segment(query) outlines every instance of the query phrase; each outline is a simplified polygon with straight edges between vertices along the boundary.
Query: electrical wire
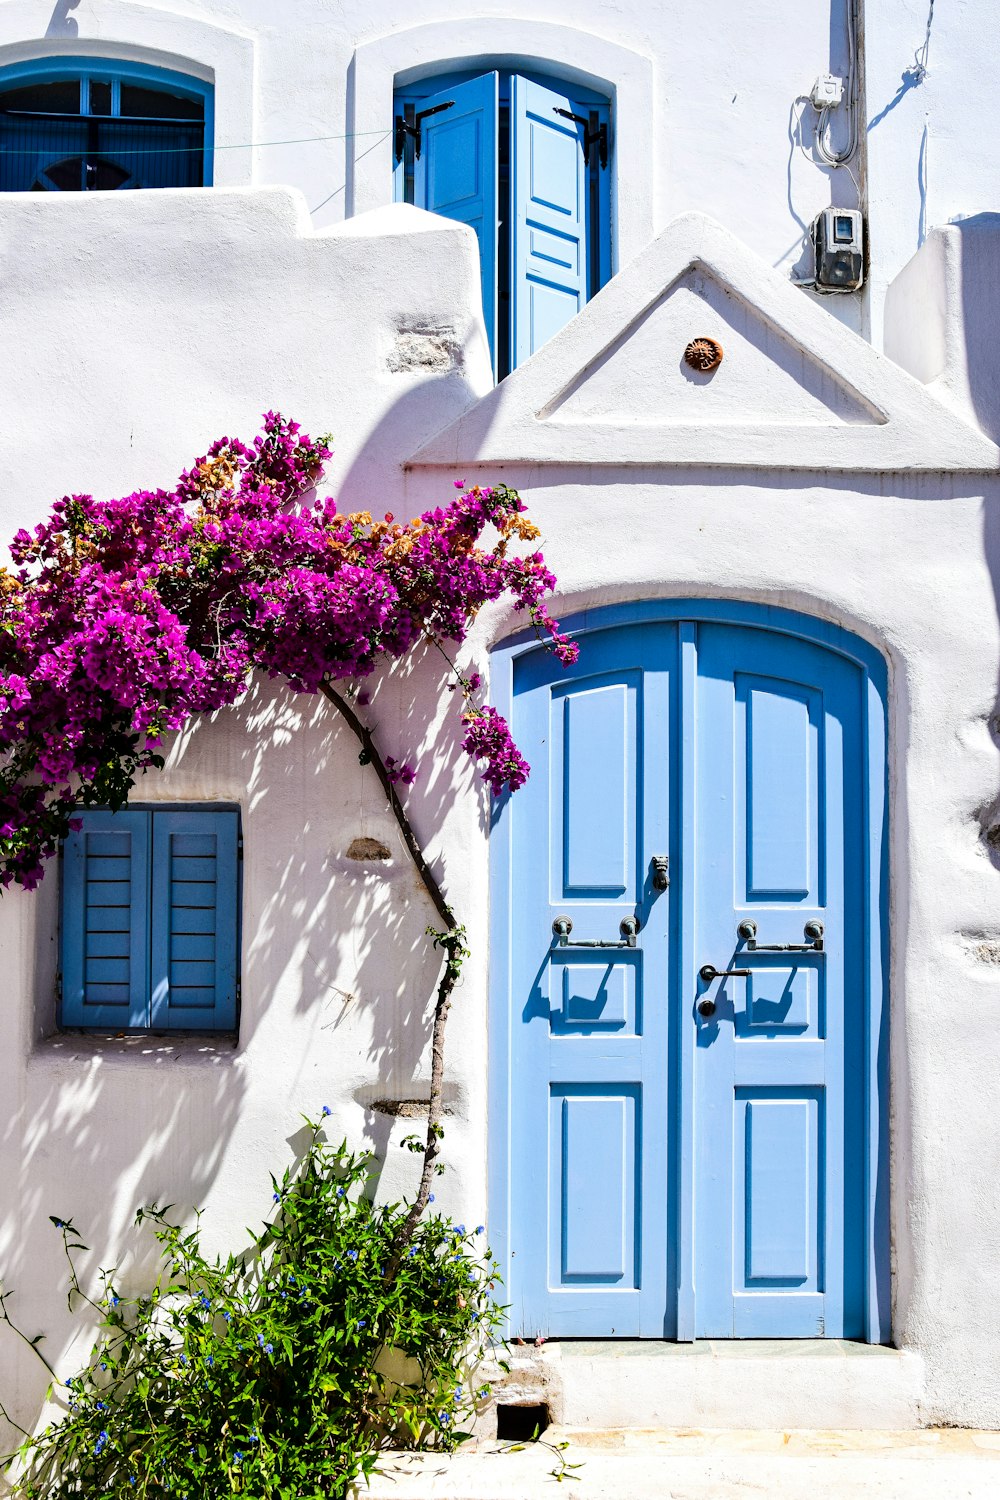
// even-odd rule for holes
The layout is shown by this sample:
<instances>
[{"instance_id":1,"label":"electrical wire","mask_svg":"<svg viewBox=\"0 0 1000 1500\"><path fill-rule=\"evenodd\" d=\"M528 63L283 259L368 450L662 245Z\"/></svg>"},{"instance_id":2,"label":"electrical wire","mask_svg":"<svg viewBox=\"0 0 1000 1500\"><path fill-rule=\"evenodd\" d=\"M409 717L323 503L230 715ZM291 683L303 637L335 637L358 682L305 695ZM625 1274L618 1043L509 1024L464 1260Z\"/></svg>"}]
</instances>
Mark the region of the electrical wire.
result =
<instances>
[{"instance_id":1,"label":"electrical wire","mask_svg":"<svg viewBox=\"0 0 1000 1500\"><path fill-rule=\"evenodd\" d=\"M817 152L824 163L833 168L846 167L857 153L859 146L859 114L857 92L856 0L846 0L848 60L847 75L844 101L848 120L848 140L846 148L837 152L828 145L827 136L832 106L814 106L818 117L815 135ZM858 185L852 171L851 176L857 190Z\"/></svg>"}]
</instances>

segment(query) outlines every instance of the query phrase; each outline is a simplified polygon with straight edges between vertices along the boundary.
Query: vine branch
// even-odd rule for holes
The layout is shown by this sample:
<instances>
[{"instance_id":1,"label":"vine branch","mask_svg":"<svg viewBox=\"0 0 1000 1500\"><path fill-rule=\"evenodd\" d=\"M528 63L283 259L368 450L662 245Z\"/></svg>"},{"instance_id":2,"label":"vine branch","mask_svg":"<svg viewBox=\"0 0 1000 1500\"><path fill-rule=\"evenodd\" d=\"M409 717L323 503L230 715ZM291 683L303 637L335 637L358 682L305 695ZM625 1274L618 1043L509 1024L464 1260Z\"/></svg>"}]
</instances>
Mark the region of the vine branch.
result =
<instances>
[{"instance_id":1,"label":"vine branch","mask_svg":"<svg viewBox=\"0 0 1000 1500\"><path fill-rule=\"evenodd\" d=\"M361 763L372 766L384 791L410 856L431 901L444 925L444 930L426 929L437 947L444 951L445 963L436 994L431 1039L431 1071L426 1140L422 1149L423 1163L417 1194L398 1237L395 1251L386 1268L386 1280L391 1280L398 1270L404 1251L428 1203L441 1146L443 1097L445 1031L453 991L468 951L464 945L465 928L459 924L427 861L371 732L356 714L348 701L328 683L323 682L320 690L342 716L362 746Z\"/></svg>"}]
</instances>

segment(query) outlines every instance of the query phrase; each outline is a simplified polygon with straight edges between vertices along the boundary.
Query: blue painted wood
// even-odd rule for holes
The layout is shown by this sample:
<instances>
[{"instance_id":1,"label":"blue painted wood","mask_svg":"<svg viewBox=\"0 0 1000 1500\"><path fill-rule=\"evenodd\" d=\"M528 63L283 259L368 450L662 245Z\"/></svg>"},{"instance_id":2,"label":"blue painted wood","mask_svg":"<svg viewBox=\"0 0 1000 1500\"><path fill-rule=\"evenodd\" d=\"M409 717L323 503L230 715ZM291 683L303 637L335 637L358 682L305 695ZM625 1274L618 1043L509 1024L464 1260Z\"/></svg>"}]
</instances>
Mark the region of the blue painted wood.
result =
<instances>
[{"instance_id":1,"label":"blue painted wood","mask_svg":"<svg viewBox=\"0 0 1000 1500\"><path fill-rule=\"evenodd\" d=\"M517 367L581 310L588 296L588 176L583 153L583 127L555 111L578 112L570 96L515 75L511 80L511 338L512 364Z\"/></svg>"},{"instance_id":2,"label":"blue painted wood","mask_svg":"<svg viewBox=\"0 0 1000 1500\"><path fill-rule=\"evenodd\" d=\"M203 811L156 811L153 815L151 907L151 1025L171 1030L232 1031L236 1026L238 955L238 815L235 810Z\"/></svg>"},{"instance_id":3,"label":"blue painted wood","mask_svg":"<svg viewBox=\"0 0 1000 1500\"><path fill-rule=\"evenodd\" d=\"M491 1055L505 1061L502 1079L493 1070L492 1235L507 1268L512 1332L586 1334L888 1337L885 1189L884 863L885 851L884 669L875 653L838 629L780 610L688 601L619 606L568 622L583 638L583 659L562 691L588 693L639 674L644 712L635 719L636 786L643 785L643 813L624 845L639 850L647 822L666 801L677 838L665 944L673 934L674 966L665 988L651 986L648 922L633 956L635 992L605 975L629 970L607 954L593 956L596 974L587 984L585 954L539 956L554 909L565 905L579 936L597 936L579 920L599 913L601 901L565 890L565 865L551 862L567 818L554 805L565 797L565 709L553 714L560 684L547 660L518 641L500 656L499 693L535 763L534 790L495 808L494 864L497 974ZM709 1026L696 1016L697 966L739 956L735 922L749 912L761 924L760 941L802 941L803 923L817 913L827 924L827 956L751 955L752 979L718 982L719 1013ZM653 778L648 778L652 660L674 678L662 696L675 728ZM672 1125L654 1178L646 1171L659 1097L646 1069L654 1047ZM584 1099L579 1138L596 1122L587 1150L601 1173L574 1176L566 1098ZM652 1244L666 1230L662 1262L670 1266L659 1312L643 1300ZM562 1245L594 1281L585 1300L570 1296ZM674 993L673 1023L656 1036L653 995ZM590 1268L580 1241L588 1202L596 1215ZM636 1098L635 1170L629 1166L626 1100ZM792 796L786 818L780 795L785 750ZM630 1285L627 1230L635 1229L636 1287ZM754 778L754 755L773 759L775 773ZM663 616L680 622L676 637L658 623ZM633 1037L641 1040L641 1061L627 1051ZM635 1183L636 1212L622 1189ZM559 987L546 976L561 965Z\"/></svg>"},{"instance_id":4,"label":"blue painted wood","mask_svg":"<svg viewBox=\"0 0 1000 1500\"><path fill-rule=\"evenodd\" d=\"M484 319L494 361L496 357L496 335L498 115L498 74L491 72L429 96L421 102L421 111L448 106L423 120L420 159L414 163L414 200L417 206L473 227L479 244Z\"/></svg>"},{"instance_id":5,"label":"blue painted wood","mask_svg":"<svg viewBox=\"0 0 1000 1500\"><path fill-rule=\"evenodd\" d=\"M68 834L63 847L61 948L62 995L61 1025L120 1030L142 1028L149 1025L148 945L149 813L141 812L80 811L81 828Z\"/></svg>"},{"instance_id":6,"label":"blue painted wood","mask_svg":"<svg viewBox=\"0 0 1000 1500\"><path fill-rule=\"evenodd\" d=\"M641 1211L663 1193L669 1158L667 1057L670 1022L669 899L651 890L650 858L670 851L669 775L677 635L668 628L610 633L593 642L585 663L564 671L544 653L524 658L516 670L516 732L534 773L509 807L516 877L510 890L513 926L502 944L512 976L504 1027L516 1092L509 1112L510 1226L507 1288L513 1331L520 1334L670 1335L674 1330L668 1217ZM591 950L553 947L552 922L560 914L571 917L573 939L618 940L621 918L638 915L641 924L637 949Z\"/></svg>"},{"instance_id":7,"label":"blue painted wood","mask_svg":"<svg viewBox=\"0 0 1000 1500\"><path fill-rule=\"evenodd\" d=\"M864 1335L863 1124L863 843L861 674L848 663L805 641L705 624L698 631L697 965L749 968L753 977L693 983L689 992L697 1039L695 1179L697 1322L698 1336L857 1337ZM803 943L806 920L825 922L825 954L749 954L736 934L744 918L756 920L760 943ZM694 1003L710 991L718 1006L713 1018L698 1018Z\"/></svg>"},{"instance_id":8,"label":"blue painted wood","mask_svg":"<svg viewBox=\"0 0 1000 1500\"><path fill-rule=\"evenodd\" d=\"M204 111L204 145L201 182L206 188L213 184L214 158L214 88L212 84L180 71L120 58L62 57L47 56L8 64L0 68L0 90L20 84L68 79L80 79L86 91L92 78L112 84L112 117L117 117L122 81L160 89L201 101ZM183 185L167 165L167 180L154 186ZM71 133L66 136L66 152L79 146L79 136Z\"/></svg>"}]
</instances>

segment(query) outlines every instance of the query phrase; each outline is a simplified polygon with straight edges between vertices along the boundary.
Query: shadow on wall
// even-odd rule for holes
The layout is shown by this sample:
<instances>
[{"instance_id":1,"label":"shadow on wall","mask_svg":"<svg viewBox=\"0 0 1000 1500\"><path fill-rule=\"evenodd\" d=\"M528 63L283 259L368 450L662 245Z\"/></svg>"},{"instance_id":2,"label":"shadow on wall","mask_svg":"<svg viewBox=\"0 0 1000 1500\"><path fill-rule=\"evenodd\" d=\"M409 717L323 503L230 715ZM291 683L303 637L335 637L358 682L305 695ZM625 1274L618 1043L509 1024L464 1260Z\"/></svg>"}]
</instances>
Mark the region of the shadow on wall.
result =
<instances>
[{"instance_id":1,"label":"shadow on wall","mask_svg":"<svg viewBox=\"0 0 1000 1500\"><path fill-rule=\"evenodd\" d=\"M280 1172L299 1150L300 1115L331 1106L327 1136L380 1157L379 1197L396 1198L414 1185L419 1158L389 1146L396 1119L371 1107L375 1100L427 1098L429 1021L440 964L424 931L436 917L414 873L373 772L359 766L357 741L330 705L260 679L239 707L193 723L169 748L167 770L137 787L137 800L241 800L244 822L242 1013L238 1045L154 1037L116 1043L70 1035L42 1040L27 1059L7 1055L0 1064L0 1095L20 1105L11 1109L0 1133L4 1214L0 1229L0 1278L18 1294L12 1310L28 1335L45 1331L47 1357L65 1375L86 1359L91 1334L66 1314L61 1240L48 1215L74 1220L92 1251L80 1257L85 1283L93 1288L99 1267L122 1264L121 1285L130 1291L148 1288L156 1271L150 1235L129 1228L138 1204L173 1203L180 1214L205 1205L205 1245L212 1251L239 1247L243 1225L260 1219L272 1206L268 1171ZM485 799L469 789L473 774L458 745L461 728L442 662L428 655L383 677L367 711L384 751L418 762L421 774L406 798L414 825L461 917L468 871L436 856L436 834L448 817L463 819L468 834L448 841L474 863L485 817ZM0 1397L27 1427L38 1419L48 1377L8 1330L0 1330ZM363 839L389 850L390 859L352 857L347 851ZM462 1116L468 1089L451 1084L449 1110ZM421 1130L420 1118L399 1120L398 1135Z\"/></svg>"},{"instance_id":2,"label":"shadow on wall","mask_svg":"<svg viewBox=\"0 0 1000 1500\"><path fill-rule=\"evenodd\" d=\"M1000 247L1000 213L984 213L965 219L953 227L960 233L960 305L961 329L952 329L949 334L953 348L964 353L966 388L977 423L996 442L1000 442L1000 345L996 336L1000 323L1000 284L996 275L997 251ZM990 490L983 506L984 553L991 576L1000 619L1000 498ZM982 839L994 866L1000 870L1000 793L979 811ZM996 702L988 724L995 744L1000 748L1000 684L998 680Z\"/></svg>"}]
</instances>

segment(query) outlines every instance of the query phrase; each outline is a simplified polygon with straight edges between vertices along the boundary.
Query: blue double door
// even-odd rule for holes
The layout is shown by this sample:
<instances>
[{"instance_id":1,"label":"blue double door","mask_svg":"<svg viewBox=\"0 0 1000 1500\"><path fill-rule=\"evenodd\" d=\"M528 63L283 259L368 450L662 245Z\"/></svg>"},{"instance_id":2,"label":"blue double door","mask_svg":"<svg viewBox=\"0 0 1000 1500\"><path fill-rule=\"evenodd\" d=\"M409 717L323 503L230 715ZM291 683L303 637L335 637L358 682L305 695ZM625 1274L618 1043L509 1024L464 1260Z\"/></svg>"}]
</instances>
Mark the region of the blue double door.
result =
<instances>
[{"instance_id":1,"label":"blue double door","mask_svg":"<svg viewBox=\"0 0 1000 1500\"><path fill-rule=\"evenodd\" d=\"M510 862L506 1032L500 1050L507 1070L506 1155L507 1292L515 1334L571 1337L864 1337L871 1240L866 962L877 944L867 894L871 838L865 673L854 660L813 640L749 625L667 620L587 633L577 665L566 672L540 651L514 660L513 711L517 738L534 770L528 784L508 805Z\"/></svg>"}]
</instances>

